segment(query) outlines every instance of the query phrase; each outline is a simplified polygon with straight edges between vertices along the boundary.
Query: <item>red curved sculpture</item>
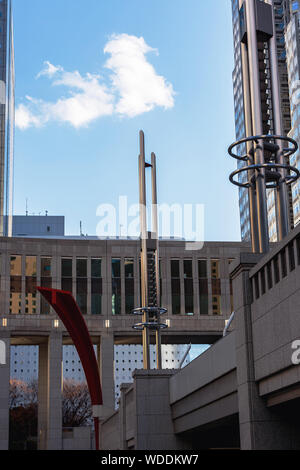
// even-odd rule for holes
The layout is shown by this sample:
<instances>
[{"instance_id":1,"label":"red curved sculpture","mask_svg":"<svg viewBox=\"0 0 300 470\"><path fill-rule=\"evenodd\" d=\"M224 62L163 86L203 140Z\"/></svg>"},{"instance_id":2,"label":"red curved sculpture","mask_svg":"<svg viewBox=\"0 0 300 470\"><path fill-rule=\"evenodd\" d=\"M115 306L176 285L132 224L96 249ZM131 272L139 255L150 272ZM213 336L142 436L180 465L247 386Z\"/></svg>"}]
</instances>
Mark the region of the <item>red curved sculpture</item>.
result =
<instances>
[{"instance_id":1,"label":"red curved sculpture","mask_svg":"<svg viewBox=\"0 0 300 470\"><path fill-rule=\"evenodd\" d=\"M53 308L65 326L76 348L84 370L93 406L98 406L103 404L101 384L97 360L91 339L85 322L82 314L78 306L71 293L64 291L48 288L37 287L37 289L44 297ZM94 416L96 450L99 450L99 418Z\"/></svg>"}]
</instances>

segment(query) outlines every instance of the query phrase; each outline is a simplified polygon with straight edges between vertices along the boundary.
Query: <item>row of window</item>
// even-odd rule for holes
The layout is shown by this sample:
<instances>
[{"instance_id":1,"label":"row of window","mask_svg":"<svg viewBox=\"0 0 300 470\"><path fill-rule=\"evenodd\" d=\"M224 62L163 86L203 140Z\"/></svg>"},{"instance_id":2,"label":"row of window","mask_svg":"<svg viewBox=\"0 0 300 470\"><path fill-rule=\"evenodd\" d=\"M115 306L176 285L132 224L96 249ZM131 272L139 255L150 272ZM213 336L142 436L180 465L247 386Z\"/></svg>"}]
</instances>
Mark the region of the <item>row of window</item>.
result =
<instances>
[{"instance_id":1,"label":"row of window","mask_svg":"<svg viewBox=\"0 0 300 470\"><path fill-rule=\"evenodd\" d=\"M271 289L283 279L287 277L288 273L294 271L296 267L296 263L300 266L300 237L299 235L295 241L296 245L297 258L295 255L294 242L292 241L283 249L253 277L252 290L253 288L253 299L258 299Z\"/></svg>"},{"instance_id":2,"label":"row of window","mask_svg":"<svg viewBox=\"0 0 300 470\"><path fill-rule=\"evenodd\" d=\"M190 315L194 315L194 282L193 278L198 276L200 299L200 314L209 315L209 294L211 298L211 305L212 313L216 315L221 314L221 297L220 260L198 260L197 272L193 272L193 259L184 260L172 259L170 263L171 279L172 313L176 315L183 313ZM88 271L88 260L84 258L77 258L74 272L72 258L61 258L61 289L68 292L73 292L75 285L76 293L76 300L83 315L88 313L88 299L90 295L90 314L100 316L102 303L102 258L91 258L89 272ZM122 314L122 294L125 294L125 313L130 314L135 306L134 259L128 257L124 261L124 288L122 283L121 268L121 259L113 258L111 262L111 285L112 315L118 315ZM17 255L10 258L10 314L22 314L22 255ZM37 256L25 256L25 314L37 314ZM40 257L40 268L39 285L48 288L52 287L51 257ZM41 296L40 301L40 314L50 314L50 305ZM162 277L160 264L160 292L162 301ZM184 298L184 312L182 312L182 298ZM232 304L232 287L230 287L231 300ZM210 279L211 289L208 288ZM183 285L180 281L183 276ZM76 278L72 280L75 273ZM125 292L121 291L125 288Z\"/></svg>"}]
</instances>

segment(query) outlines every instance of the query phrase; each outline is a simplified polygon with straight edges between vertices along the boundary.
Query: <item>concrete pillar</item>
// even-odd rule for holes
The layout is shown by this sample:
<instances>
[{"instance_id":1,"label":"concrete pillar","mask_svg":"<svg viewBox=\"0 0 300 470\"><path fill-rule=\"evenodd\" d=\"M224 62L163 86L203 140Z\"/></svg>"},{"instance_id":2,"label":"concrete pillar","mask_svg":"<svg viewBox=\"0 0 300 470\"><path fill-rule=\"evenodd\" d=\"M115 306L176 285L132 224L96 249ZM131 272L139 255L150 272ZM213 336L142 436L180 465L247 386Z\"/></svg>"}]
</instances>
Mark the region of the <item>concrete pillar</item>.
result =
<instances>
[{"instance_id":1,"label":"concrete pillar","mask_svg":"<svg viewBox=\"0 0 300 470\"><path fill-rule=\"evenodd\" d=\"M0 450L8 450L9 442L9 393L10 371L10 333L5 331L1 331L0 334Z\"/></svg>"},{"instance_id":2,"label":"concrete pillar","mask_svg":"<svg viewBox=\"0 0 300 470\"><path fill-rule=\"evenodd\" d=\"M39 450L62 450L62 333L59 331L53 331L50 335L45 343L39 345L39 374L38 397L38 436L39 442L38 446Z\"/></svg>"},{"instance_id":3,"label":"concrete pillar","mask_svg":"<svg viewBox=\"0 0 300 470\"><path fill-rule=\"evenodd\" d=\"M147 450L151 449L160 450L170 450L185 449L184 443L174 432L173 422L169 394L169 379L174 374L175 370L136 370L133 374L135 391L136 409L136 443L135 450Z\"/></svg>"},{"instance_id":4,"label":"concrete pillar","mask_svg":"<svg viewBox=\"0 0 300 470\"><path fill-rule=\"evenodd\" d=\"M103 401L103 418L110 415L115 409L115 399L114 376L114 338L112 334L105 335L101 335L100 343L98 347L98 357L100 372L100 377L102 389Z\"/></svg>"},{"instance_id":5,"label":"concrete pillar","mask_svg":"<svg viewBox=\"0 0 300 470\"><path fill-rule=\"evenodd\" d=\"M264 399L259 396L258 385L255 380L255 371L253 354L252 321L251 311L252 295L251 283L249 277L249 272L257 263L261 259L262 255L255 254L241 253L238 259L233 262L231 266L231 276L233 280L233 285L235 320L236 342L237 376L239 411L240 439L241 450L287 450L291 448L291 430L290 425L282 420L274 411L267 407Z\"/></svg>"}]
</instances>

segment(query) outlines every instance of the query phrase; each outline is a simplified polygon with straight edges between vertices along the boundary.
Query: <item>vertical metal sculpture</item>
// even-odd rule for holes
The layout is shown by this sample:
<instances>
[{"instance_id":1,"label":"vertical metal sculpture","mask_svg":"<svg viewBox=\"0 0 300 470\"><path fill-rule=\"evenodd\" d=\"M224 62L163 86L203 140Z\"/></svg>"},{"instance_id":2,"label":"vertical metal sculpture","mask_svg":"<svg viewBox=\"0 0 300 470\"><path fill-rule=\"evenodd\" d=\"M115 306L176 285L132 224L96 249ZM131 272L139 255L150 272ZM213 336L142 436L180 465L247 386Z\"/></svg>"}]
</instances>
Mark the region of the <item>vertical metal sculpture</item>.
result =
<instances>
[{"instance_id":1,"label":"vertical metal sculpture","mask_svg":"<svg viewBox=\"0 0 300 470\"><path fill-rule=\"evenodd\" d=\"M144 369L150 369L150 335L151 331L155 331L156 341L156 349L157 369L162 369L161 348L161 329L167 328L167 324L161 323L160 316L168 311L160 306L159 250L158 224L157 203L156 162L156 157L154 153L151 154L151 164L145 162L145 141L143 131L140 131L139 179L140 224L141 238L141 303L142 307L134 309L133 314L138 315L142 315L142 322L135 324L132 328L142 331L143 347L143 363ZM151 168L152 192L152 234L147 231L147 212L146 189L146 168Z\"/></svg>"},{"instance_id":2,"label":"vertical metal sculpture","mask_svg":"<svg viewBox=\"0 0 300 470\"><path fill-rule=\"evenodd\" d=\"M246 138L239 140L229 147L229 153L233 158L246 163L230 175L230 181L237 186L249 189L249 201L252 247L254 252L266 253L269 249L269 236L266 189L275 189L276 211L278 234L278 240L282 240L288 233L289 229L287 185L291 184L299 178L300 174L298 170L290 165L289 157L298 150L298 145L293 139L283 136L280 107L279 84L276 44L273 0L266 2L258 0L239 0L241 57L242 67L244 107ZM244 173L247 173L247 181L234 179ZM246 154L240 154L240 148L246 147Z\"/></svg>"}]
</instances>

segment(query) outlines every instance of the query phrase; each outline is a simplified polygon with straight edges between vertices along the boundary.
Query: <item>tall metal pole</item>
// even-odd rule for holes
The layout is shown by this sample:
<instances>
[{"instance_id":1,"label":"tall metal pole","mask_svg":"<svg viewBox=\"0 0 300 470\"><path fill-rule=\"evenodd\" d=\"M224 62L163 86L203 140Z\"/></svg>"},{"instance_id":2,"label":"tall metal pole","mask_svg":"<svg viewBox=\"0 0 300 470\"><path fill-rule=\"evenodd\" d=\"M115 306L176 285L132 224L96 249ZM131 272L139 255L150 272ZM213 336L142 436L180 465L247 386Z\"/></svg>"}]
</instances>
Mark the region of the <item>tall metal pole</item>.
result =
<instances>
[{"instance_id":1,"label":"tall metal pole","mask_svg":"<svg viewBox=\"0 0 300 470\"><path fill-rule=\"evenodd\" d=\"M155 270L156 292L156 306L160 308L160 289L159 266L159 251L158 228L157 200L157 192L156 169L156 156L153 152L151 155L151 170L152 192L152 238L154 238L156 242L155 259ZM162 369L161 339L161 332L159 328L156 331L156 347L157 369ZM157 314L157 320L160 324L160 316L161 315Z\"/></svg>"},{"instance_id":2,"label":"tall metal pole","mask_svg":"<svg viewBox=\"0 0 300 470\"><path fill-rule=\"evenodd\" d=\"M254 0L245 0L246 10L247 31L248 43L249 71L251 98L252 119L253 133L256 135L262 135L263 131L261 109L260 84L258 53L257 43L256 20L255 7ZM269 245L268 222L265 177L264 170L261 170L261 174L257 176L256 181L257 211L259 242L260 253L266 253L269 249ZM262 139L256 147L254 156L255 164L264 165L263 143Z\"/></svg>"},{"instance_id":3,"label":"tall metal pole","mask_svg":"<svg viewBox=\"0 0 300 470\"><path fill-rule=\"evenodd\" d=\"M140 214L141 245L141 285L142 307L148 307L148 291L147 268L147 225L146 202L146 192L145 169L145 148L144 135L143 131L140 131L140 144L139 167L139 192ZM146 370L150 369L150 350L149 333L148 328L143 328L143 365ZM146 310L143 313L143 322L148 323L148 314Z\"/></svg>"},{"instance_id":4,"label":"tall metal pole","mask_svg":"<svg viewBox=\"0 0 300 470\"><path fill-rule=\"evenodd\" d=\"M252 123L252 118L251 101L250 88L249 77L248 56L247 47L245 43L241 43L241 58L242 66L243 88L244 111L245 123L245 130L246 136L253 136ZM256 193L255 188L253 185L248 189L249 202L250 222L252 249L254 253L258 253L260 250L258 229L257 222L257 212ZM247 143L247 153L248 155L251 149L251 144ZM239 8L241 8L244 0L239 0ZM254 176L254 172L251 172L250 179ZM252 164L249 160L248 165Z\"/></svg>"},{"instance_id":5,"label":"tall metal pole","mask_svg":"<svg viewBox=\"0 0 300 470\"><path fill-rule=\"evenodd\" d=\"M274 125L274 130L276 135L283 135L283 129L281 117L280 99L280 95L279 91L280 87L279 78L277 58L277 52L275 28L274 0L269 0L269 3L272 7L272 15L273 29L274 33L269 42L270 60L272 91L273 117ZM285 182L279 182L278 187L276 191L277 207L278 235L278 241L282 240L287 235L289 231L288 206L287 188ZM285 163L283 155L283 141L278 139L277 144L280 150L277 152L276 163L283 165ZM282 169L280 171L283 181L286 175L286 170Z\"/></svg>"}]
</instances>

